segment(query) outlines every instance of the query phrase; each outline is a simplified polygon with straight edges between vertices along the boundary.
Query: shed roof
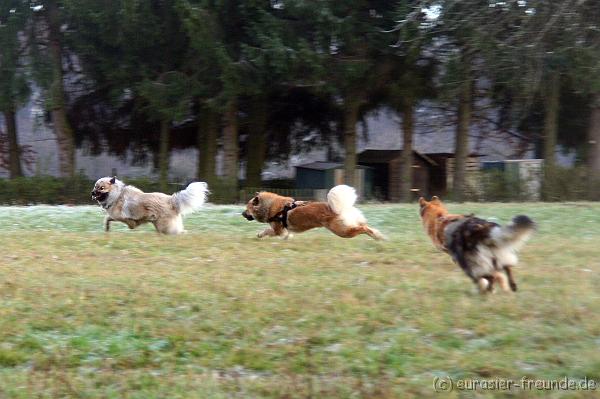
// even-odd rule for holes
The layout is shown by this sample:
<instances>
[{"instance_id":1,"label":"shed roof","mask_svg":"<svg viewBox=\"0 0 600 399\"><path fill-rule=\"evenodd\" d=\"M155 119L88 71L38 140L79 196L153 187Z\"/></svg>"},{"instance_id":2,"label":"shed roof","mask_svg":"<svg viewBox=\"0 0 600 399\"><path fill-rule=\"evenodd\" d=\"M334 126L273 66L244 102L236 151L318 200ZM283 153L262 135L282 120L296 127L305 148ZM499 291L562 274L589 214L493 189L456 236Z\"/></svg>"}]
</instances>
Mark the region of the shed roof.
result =
<instances>
[{"instance_id":1,"label":"shed roof","mask_svg":"<svg viewBox=\"0 0 600 399\"><path fill-rule=\"evenodd\" d=\"M322 161L316 161L314 162L313 162L301 165L297 165L296 168L312 169L317 170L323 170L336 169L342 167L341 163L328 162Z\"/></svg>"},{"instance_id":2,"label":"shed roof","mask_svg":"<svg viewBox=\"0 0 600 399\"><path fill-rule=\"evenodd\" d=\"M317 161L309 163L295 166L297 168L317 170L323 170L340 169L345 167L342 163L322 161ZM369 169L369 167L361 165L357 165L356 168L359 169Z\"/></svg>"},{"instance_id":3,"label":"shed roof","mask_svg":"<svg viewBox=\"0 0 600 399\"><path fill-rule=\"evenodd\" d=\"M401 154L402 150L387 150L367 149L358 154L358 161L364 163L388 163L394 159L397 159ZM437 166L437 163L432 159L426 155L413 150L413 154L419 157L429 164L433 166Z\"/></svg>"}]
</instances>

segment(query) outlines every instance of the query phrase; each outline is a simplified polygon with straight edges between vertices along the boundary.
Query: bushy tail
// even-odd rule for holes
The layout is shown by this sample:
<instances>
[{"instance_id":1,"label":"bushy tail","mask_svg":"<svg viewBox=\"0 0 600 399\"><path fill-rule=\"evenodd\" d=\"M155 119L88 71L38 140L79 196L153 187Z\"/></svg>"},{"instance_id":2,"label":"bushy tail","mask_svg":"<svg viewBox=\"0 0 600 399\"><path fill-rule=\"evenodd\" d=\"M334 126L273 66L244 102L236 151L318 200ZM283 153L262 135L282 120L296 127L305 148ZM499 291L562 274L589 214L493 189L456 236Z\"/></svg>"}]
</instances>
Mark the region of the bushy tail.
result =
<instances>
[{"instance_id":1,"label":"bushy tail","mask_svg":"<svg viewBox=\"0 0 600 399\"><path fill-rule=\"evenodd\" d=\"M522 215L518 215L513 218L512 222L504 226L494 228L491 232L490 236L495 245L499 247L509 246L517 250L527 241L536 228L536 224L528 216Z\"/></svg>"},{"instance_id":2,"label":"bushy tail","mask_svg":"<svg viewBox=\"0 0 600 399\"><path fill-rule=\"evenodd\" d=\"M172 200L175 207L182 215L188 214L199 210L205 202L209 192L207 183L203 182L193 182L188 185L187 188L172 195Z\"/></svg>"},{"instance_id":3,"label":"bushy tail","mask_svg":"<svg viewBox=\"0 0 600 399\"><path fill-rule=\"evenodd\" d=\"M351 227L366 224L366 219L360 210L354 207L354 205L357 199L357 195L354 188L346 185L339 185L332 188L327 195L327 200L330 207L333 211L340 216L346 226Z\"/></svg>"}]
</instances>

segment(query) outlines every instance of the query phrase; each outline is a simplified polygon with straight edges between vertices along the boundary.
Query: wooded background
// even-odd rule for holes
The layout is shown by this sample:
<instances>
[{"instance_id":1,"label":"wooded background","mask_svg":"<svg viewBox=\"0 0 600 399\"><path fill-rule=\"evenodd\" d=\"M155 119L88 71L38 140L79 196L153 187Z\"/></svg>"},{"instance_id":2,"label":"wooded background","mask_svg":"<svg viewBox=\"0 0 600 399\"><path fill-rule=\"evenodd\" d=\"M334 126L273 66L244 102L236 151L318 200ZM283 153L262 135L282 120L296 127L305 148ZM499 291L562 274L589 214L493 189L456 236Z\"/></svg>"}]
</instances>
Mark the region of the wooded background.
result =
<instances>
[{"instance_id":1,"label":"wooded background","mask_svg":"<svg viewBox=\"0 0 600 399\"><path fill-rule=\"evenodd\" d=\"M600 175L600 3L594 0L537 1L531 0L504 1L478 0L445 1L257 0L183 0L145 1L49 0L37 1L3 0L0 5L0 107L5 123L0 140L0 167L8 169L12 179L20 176L33 155L27 146L20 146L15 114L36 92L41 94L46 123L53 128L59 151L60 174L67 179L76 175L75 148L86 147L93 153L134 154L134 162L152 162L159 172L159 188L166 190L171 149L198 147L197 177L235 199L239 188L240 160L245 160L246 187L261 187L261 172L267 160L287 159L293 149L341 145L346 182L353 182L356 168L357 128L367 113L384 105L402 114L403 159L402 200L410 201L412 153L416 108L423 100L451 111L456 138L452 199L464 200L465 165L469 149L469 130L477 118L487 118L497 131L535 145L539 156L544 159L543 200L557 199L566 175L592 187ZM576 152L577 175L559 169L554 159L558 147ZM223 173L217 176L215 160L218 151L223 151Z\"/></svg>"}]
</instances>

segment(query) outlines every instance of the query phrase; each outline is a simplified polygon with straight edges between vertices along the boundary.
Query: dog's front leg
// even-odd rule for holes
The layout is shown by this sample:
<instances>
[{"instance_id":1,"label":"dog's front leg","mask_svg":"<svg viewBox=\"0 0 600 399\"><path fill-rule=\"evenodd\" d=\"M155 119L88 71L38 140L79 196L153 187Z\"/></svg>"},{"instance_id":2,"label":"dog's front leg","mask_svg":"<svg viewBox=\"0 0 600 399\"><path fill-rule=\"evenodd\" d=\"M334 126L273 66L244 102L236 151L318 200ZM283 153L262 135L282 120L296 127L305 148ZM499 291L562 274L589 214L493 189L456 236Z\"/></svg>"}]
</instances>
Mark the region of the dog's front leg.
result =
<instances>
[{"instance_id":1,"label":"dog's front leg","mask_svg":"<svg viewBox=\"0 0 600 399\"><path fill-rule=\"evenodd\" d=\"M283 234L283 239L286 240L293 238L294 235L293 234L288 231L290 230L284 229Z\"/></svg>"},{"instance_id":2,"label":"dog's front leg","mask_svg":"<svg viewBox=\"0 0 600 399\"><path fill-rule=\"evenodd\" d=\"M104 219L104 230L105 232L109 232L110 228L110 222L114 220L110 216L106 215Z\"/></svg>"},{"instance_id":3,"label":"dog's front leg","mask_svg":"<svg viewBox=\"0 0 600 399\"><path fill-rule=\"evenodd\" d=\"M257 233L257 237L260 238L275 236L276 234L274 230L270 227L267 228L261 232Z\"/></svg>"},{"instance_id":4,"label":"dog's front leg","mask_svg":"<svg viewBox=\"0 0 600 399\"><path fill-rule=\"evenodd\" d=\"M497 271L493 273L493 277L494 281L497 281L503 291L510 291L509 284L505 275L499 271Z\"/></svg>"},{"instance_id":5,"label":"dog's front leg","mask_svg":"<svg viewBox=\"0 0 600 399\"><path fill-rule=\"evenodd\" d=\"M261 232L257 234L258 239L259 238L275 236L283 236L287 235L287 229L286 229L279 223L272 223L269 228L267 228Z\"/></svg>"},{"instance_id":6,"label":"dog's front leg","mask_svg":"<svg viewBox=\"0 0 600 399\"><path fill-rule=\"evenodd\" d=\"M138 221L129 219L127 220L124 221L124 222L128 227L130 229L135 229L140 224Z\"/></svg>"}]
</instances>

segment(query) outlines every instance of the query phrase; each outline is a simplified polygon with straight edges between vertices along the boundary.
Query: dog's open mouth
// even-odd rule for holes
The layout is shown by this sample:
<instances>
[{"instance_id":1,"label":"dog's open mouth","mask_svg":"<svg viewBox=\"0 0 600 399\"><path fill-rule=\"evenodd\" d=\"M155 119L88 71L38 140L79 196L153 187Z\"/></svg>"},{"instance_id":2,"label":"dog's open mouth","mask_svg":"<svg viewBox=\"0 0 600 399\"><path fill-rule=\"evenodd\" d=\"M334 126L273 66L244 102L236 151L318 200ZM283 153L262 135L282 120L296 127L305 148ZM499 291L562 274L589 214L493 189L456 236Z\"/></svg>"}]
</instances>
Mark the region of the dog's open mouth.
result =
<instances>
[{"instance_id":1,"label":"dog's open mouth","mask_svg":"<svg viewBox=\"0 0 600 399\"><path fill-rule=\"evenodd\" d=\"M108 197L109 193L107 192L93 192L92 195L92 200L95 200L101 202L105 201Z\"/></svg>"},{"instance_id":2,"label":"dog's open mouth","mask_svg":"<svg viewBox=\"0 0 600 399\"><path fill-rule=\"evenodd\" d=\"M246 212L248 211L244 211L242 214L243 217L245 218L249 221L255 220L253 219L255 218L251 215Z\"/></svg>"}]
</instances>

